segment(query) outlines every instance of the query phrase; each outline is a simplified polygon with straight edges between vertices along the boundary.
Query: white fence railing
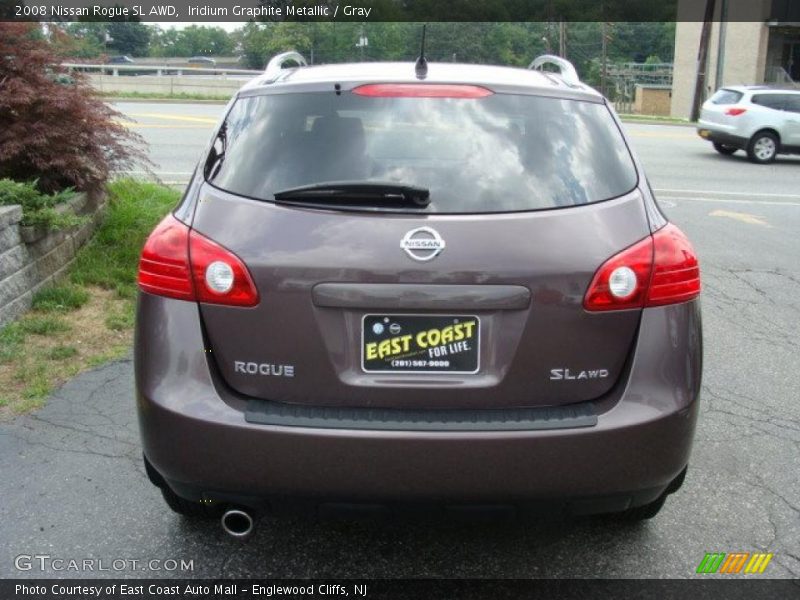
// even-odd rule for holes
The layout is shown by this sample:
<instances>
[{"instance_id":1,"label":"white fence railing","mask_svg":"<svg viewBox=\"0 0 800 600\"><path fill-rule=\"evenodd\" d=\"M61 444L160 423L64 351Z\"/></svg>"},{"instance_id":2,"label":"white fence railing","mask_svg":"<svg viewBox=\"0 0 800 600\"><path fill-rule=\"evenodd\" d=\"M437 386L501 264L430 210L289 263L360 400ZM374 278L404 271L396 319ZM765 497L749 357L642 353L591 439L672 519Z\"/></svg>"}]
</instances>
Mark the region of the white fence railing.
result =
<instances>
[{"instance_id":1,"label":"white fence railing","mask_svg":"<svg viewBox=\"0 0 800 600\"><path fill-rule=\"evenodd\" d=\"M264 73L260 70L255 70L209 67L191 67L171 65L115 64L94 64L62 63L61 66L69 70L107 74L118 77L120 73L145 74L159 76L210 75L224 77L230 76L239 77L252 77Z\"/></svg>"}]
</instances>

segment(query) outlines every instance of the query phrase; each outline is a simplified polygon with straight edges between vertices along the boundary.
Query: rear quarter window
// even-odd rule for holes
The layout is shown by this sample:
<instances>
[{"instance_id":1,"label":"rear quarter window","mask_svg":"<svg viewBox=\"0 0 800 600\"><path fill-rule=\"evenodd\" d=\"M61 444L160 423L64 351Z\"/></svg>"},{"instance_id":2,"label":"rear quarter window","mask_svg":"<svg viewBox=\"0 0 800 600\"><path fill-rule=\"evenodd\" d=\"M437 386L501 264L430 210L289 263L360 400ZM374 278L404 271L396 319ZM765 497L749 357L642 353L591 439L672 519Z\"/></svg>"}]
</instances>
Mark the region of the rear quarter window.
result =
<instances>
[{"instance_id":1,"label":"rear quarter window","mask_svg":"<svg viewBox=\"0 0 800 600\"><path fill-rule=\"evenodd\" d=\"M350 93L290 93L239 98L226 118L224 160L207 169L206 179L215 186L239 195L271 202L276 192L300 186L336 181L359 182L392 182L429 188L431 203L423 211L443 213L483 213L537 210L593 203L624 195L636 186L638 178L629 150L608 108L601 103L500 93L481 98L366 97Z\"/></svg>"},{"instance_id":2,"label":"rear quarter window","mask_svg":"<svg viewBox=\"0 0 800 600\"><path fill-rule=\"evenodd\" d=\"M718 105L726 105L738 103L743 97L743 93L734 90L720 89L711 97L711 103Z\"/></svg>"}]
</instances>

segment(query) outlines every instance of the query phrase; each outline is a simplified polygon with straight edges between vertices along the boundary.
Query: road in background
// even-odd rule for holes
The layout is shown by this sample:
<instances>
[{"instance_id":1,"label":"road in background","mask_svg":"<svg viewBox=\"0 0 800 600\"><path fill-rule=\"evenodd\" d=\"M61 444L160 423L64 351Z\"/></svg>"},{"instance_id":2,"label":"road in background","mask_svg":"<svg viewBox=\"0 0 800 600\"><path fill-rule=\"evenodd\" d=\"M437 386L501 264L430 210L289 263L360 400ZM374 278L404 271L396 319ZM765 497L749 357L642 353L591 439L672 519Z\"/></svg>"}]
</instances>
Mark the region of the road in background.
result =
<instances>
[{"instance_id":1,"label":"road in background","mask_svg":"<svg viewBox=\"0 0 800 600\"><path fill-rule=\"evenodd\" d=\"M192 573L137 571L86 573L95 576L306 577L692 577L706 552L769 552L775 555L764 576L800 577L800 480L797 476L800 424L797 379L800 368L800 189L800 159L783 157L770 167L750 164L743 156L721 157L688 127L626 124L665 212L688 233L697 248L702 266L705 363L700 420L686 483L651 523L628 526L611 519L560 520L545 517L532 523L401 522L381 525L307 520L262 520L254 537L244 544L225 537L217 523L190 523L170 513L144 475L134 411L131 361L116 362L79 376L56 392L42 410L0 426L0 470L3 474L3 501L0 505L0 577L80 576L73 572L18 572L12 566L15 555L41 553L63 558L193 559ZM164 182L186 182L223 107L219 106L130 103L116 106L135 121L130 125L150 142L150 153Z\"/></svg>"}]
</instances>

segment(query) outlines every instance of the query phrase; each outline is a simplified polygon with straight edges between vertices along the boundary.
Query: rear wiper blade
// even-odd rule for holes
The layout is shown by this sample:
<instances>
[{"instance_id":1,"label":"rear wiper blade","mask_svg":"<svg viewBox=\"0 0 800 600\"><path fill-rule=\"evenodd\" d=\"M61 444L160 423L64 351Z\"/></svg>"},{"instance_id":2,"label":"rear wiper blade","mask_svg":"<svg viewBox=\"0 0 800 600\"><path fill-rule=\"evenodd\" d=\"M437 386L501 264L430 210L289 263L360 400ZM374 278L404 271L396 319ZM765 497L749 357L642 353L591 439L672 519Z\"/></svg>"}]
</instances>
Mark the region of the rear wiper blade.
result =
<instances>
[{"instance_id":1,"label":"rear wiper blade","mask_svg":"<svg viewBox=\"0 0 800 600\"><path fill-rule=\"evenodd\" d=\"M430 194L428 188L400 184L392 182L326 182L287 189L274 193L275 202L287 202L338 203L377 206L396 206L427 207L430 203Z\"/></svg>"}]
</instances>

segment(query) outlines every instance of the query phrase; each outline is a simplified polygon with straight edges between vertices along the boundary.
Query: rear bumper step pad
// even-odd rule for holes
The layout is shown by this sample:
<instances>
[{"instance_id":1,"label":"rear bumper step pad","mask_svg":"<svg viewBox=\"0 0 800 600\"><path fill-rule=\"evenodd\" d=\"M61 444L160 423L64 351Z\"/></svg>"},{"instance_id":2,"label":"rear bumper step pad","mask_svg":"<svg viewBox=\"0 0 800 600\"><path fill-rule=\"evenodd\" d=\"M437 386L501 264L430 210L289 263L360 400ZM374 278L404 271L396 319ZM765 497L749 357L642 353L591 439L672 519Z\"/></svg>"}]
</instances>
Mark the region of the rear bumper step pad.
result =
<instances>
[{"instance_id":1,"label":"rear bumper step pad","mask_svg":"<svg viewBox=\"0 0 800 600\"><path fill-rule=\"evenodd\" d=\"M584 403L561 407L521 408L511 409L470 409L436 410L319 407L313 407L253 399L248 402L245 419L249 423L281 426L338 429L411 431L528 431L591 427L597 425L597 415L593 403Z\"/></svg>"}]
</instances>

